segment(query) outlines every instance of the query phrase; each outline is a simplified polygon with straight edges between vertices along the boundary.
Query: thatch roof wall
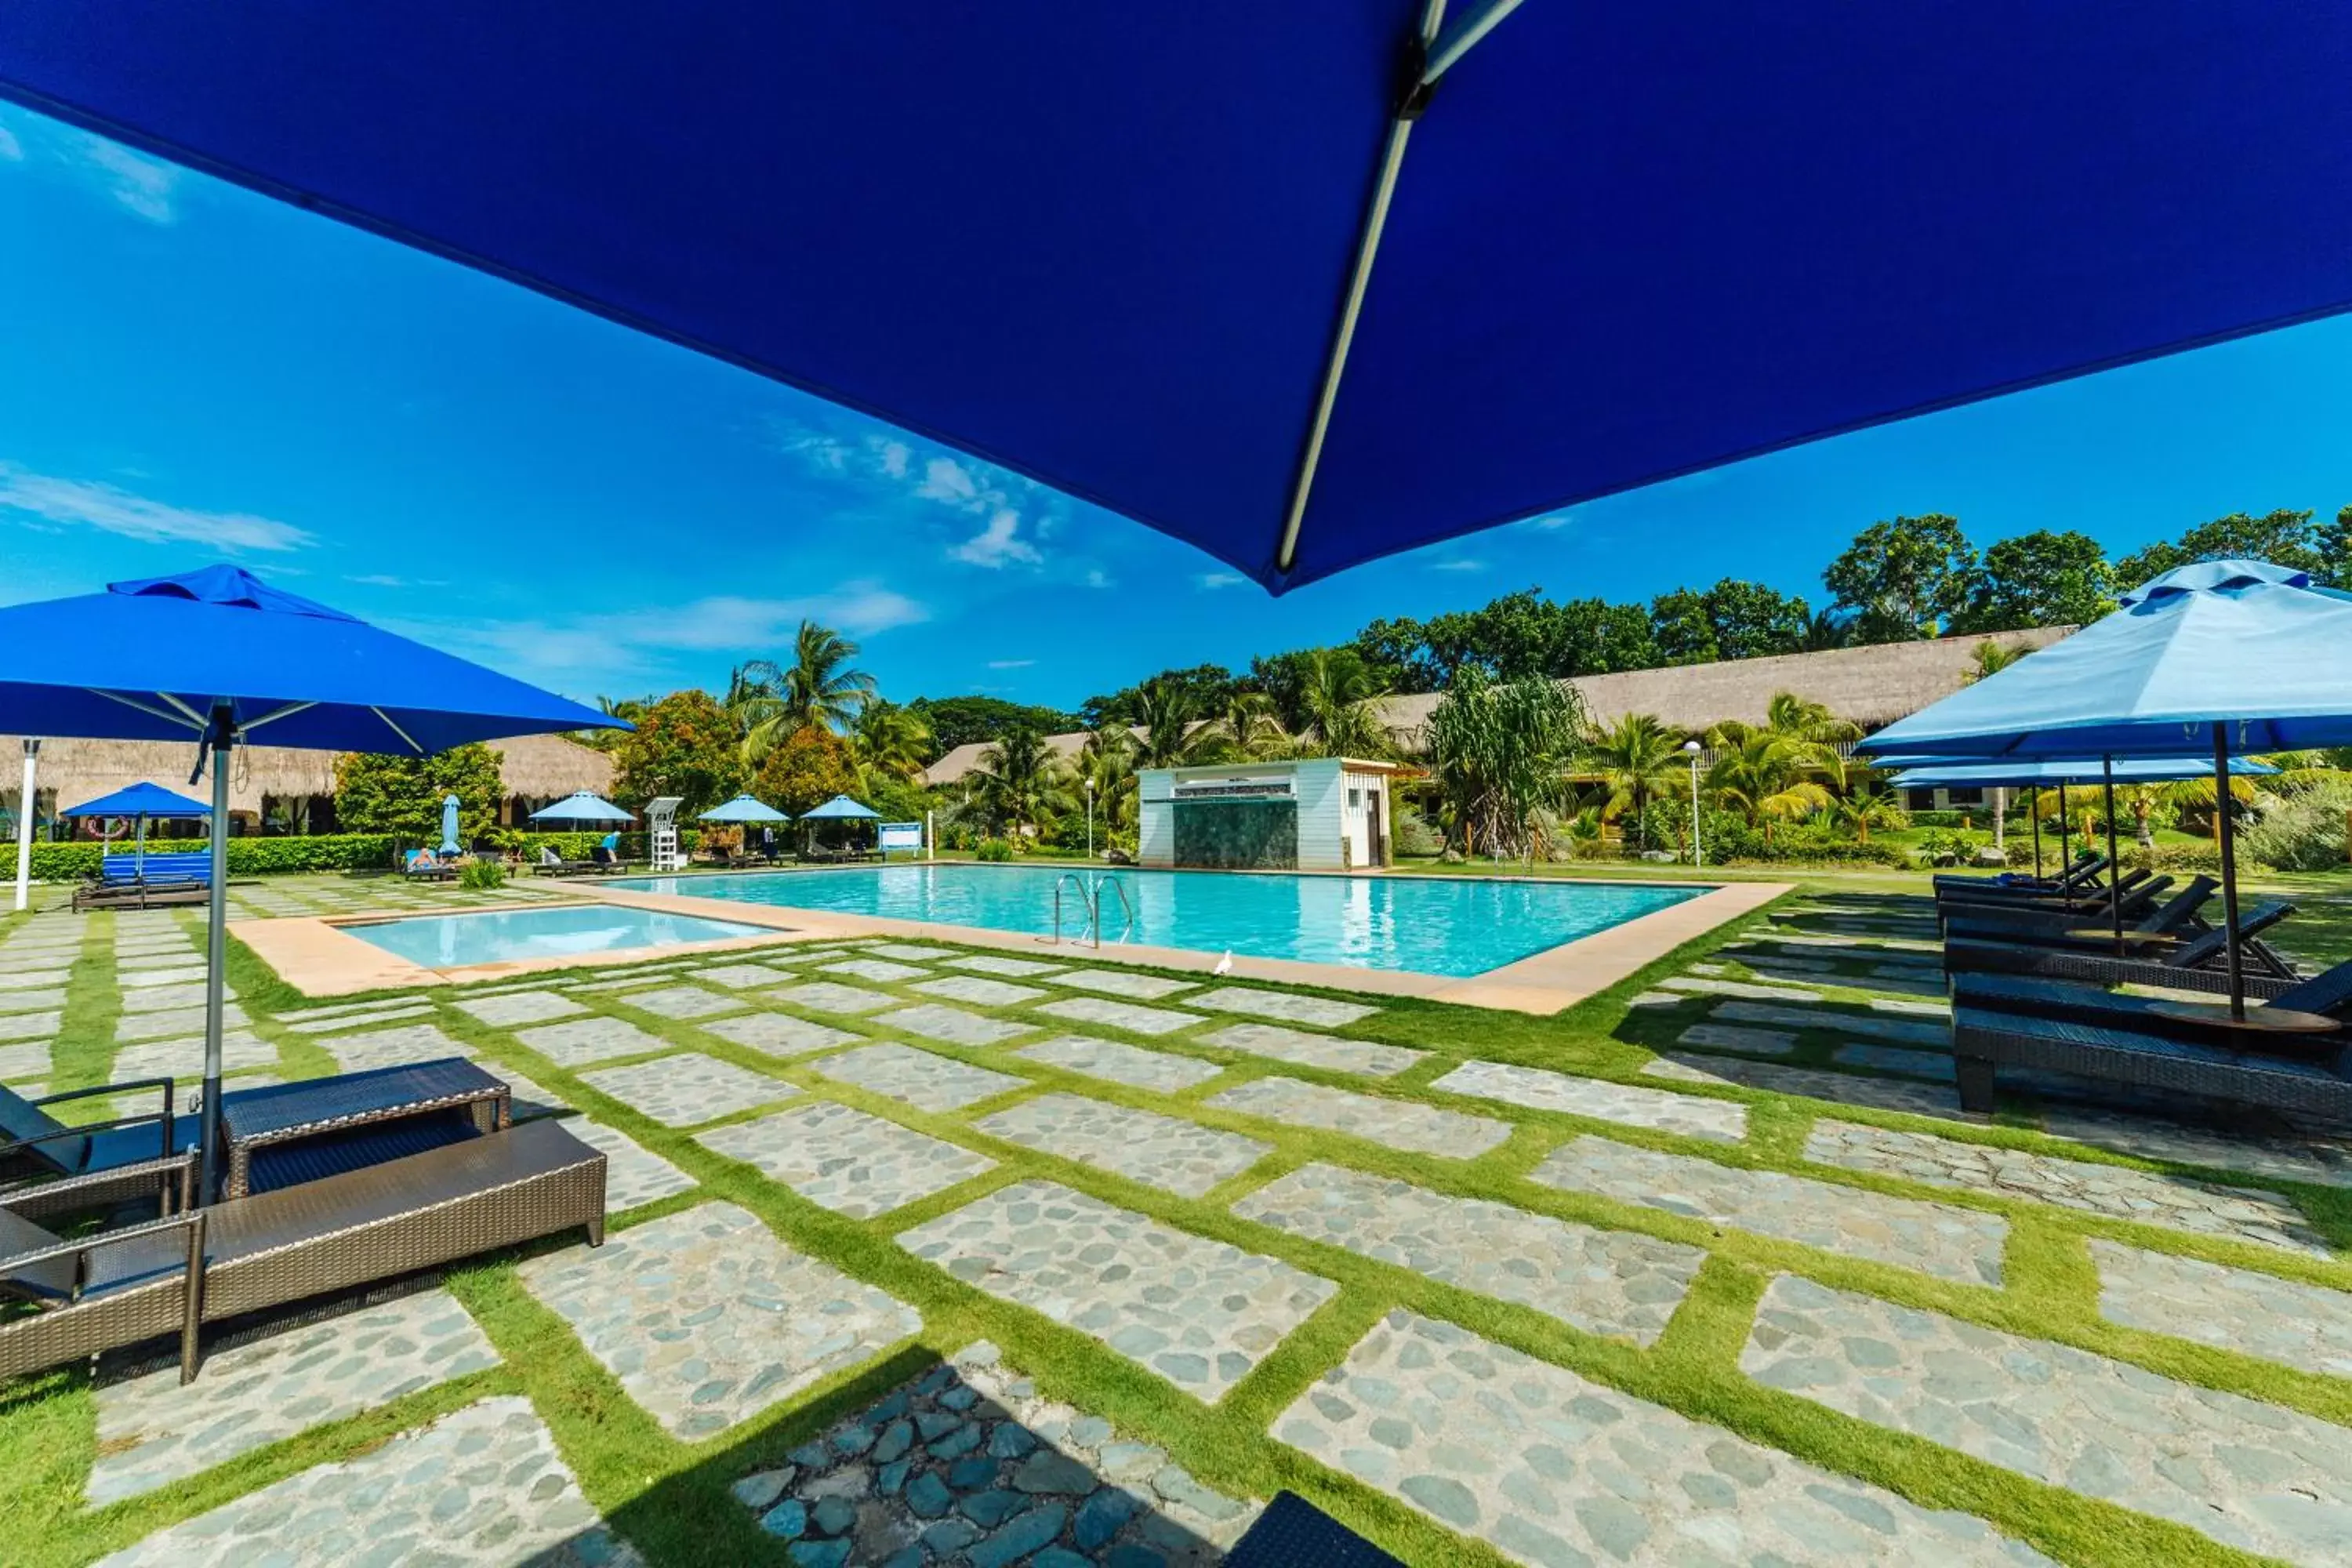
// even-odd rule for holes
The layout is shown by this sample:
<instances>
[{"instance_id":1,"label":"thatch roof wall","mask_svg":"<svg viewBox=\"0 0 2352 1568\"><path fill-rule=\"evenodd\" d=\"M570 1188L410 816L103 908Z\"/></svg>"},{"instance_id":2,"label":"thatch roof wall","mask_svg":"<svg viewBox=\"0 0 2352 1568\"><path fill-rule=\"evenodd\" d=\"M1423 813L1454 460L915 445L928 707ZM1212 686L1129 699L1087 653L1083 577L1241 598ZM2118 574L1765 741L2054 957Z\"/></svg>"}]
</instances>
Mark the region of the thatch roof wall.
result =
<instances>
[{"instance_id":1,"label":"thatch roof wall","mask_svg":"<svg viewBox=\"0 0 2352 1568\"><path fill-rule=\"evenodd\" d=\"M192 742L135 742L52 737L41 744L36 788L68 807L143 781L196 798L208 798L209 784L189 786L198 748ZM501 755L501 773L507 794L557 798L583 789L604 794L611 786L613 765L610 756L562 736L539 735L490 742ZM229 804L233 812L259 813L264 797L333 795L337 752L254 745L234 752ZM12 801L20 785L20 736L0 735L0 793Z\"/></svg>"},{"instance_id":2,"label":"thatch roof wall","mask_svg":"<svg viewBox=\"0 0 2352 1568\"><path fill-rule=\"evenodd\" d=\"M1696 734L1727 719L1761 723L1772 696L1786 690L1825 704L1836 714L1872 731L1907 716L1959 689L1974 668L1976 646L1988 640L2038 648L2061 639L2075 627L2054 627L1778 656L1579 678L1572 680L1595 722L1605 724L1629 713L1651 713L1671 730ZM1385 698L1377 704L1381 719L1404 751L1417 752L1437 693ZM926 782L935 786L958 783L978 769L984 742L954 747L925 772ZM1087 738L1085 731L1045 736L1046 744L1063 760L1074 758Z\"/></svg>"}]
</instances>

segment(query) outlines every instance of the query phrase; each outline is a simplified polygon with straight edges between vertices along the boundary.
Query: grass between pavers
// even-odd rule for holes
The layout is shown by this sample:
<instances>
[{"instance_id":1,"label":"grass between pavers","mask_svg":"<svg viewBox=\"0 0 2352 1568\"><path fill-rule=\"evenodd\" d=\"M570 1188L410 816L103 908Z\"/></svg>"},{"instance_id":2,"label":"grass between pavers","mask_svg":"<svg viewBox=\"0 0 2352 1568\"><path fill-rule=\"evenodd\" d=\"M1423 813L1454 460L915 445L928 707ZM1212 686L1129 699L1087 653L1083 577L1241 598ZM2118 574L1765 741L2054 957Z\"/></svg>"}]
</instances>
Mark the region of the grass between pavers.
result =
<instances>
[{"instance_id":1,"label":"grass between pavers","mask_svg":"<svg viewBox=\"0 0 2352 1568\"><path fill-rule=\"evenodd\" d=\"M725 1487L971 1338L991 1338L1041 1389L1159 1444L1213 1487L1262 1497L1290 1485L1411 1562L1499 1563L1497 1554L1271 1439L1267 1426L1388 1311L1403 1306L1932 1506L1966 1509L2070 1562L2224 1563L2251 1561L2191 1531L2079 1498L1748 1382L1736 1369L1756 1302L1772 1273L1790 1272L2017 1333L2060 1340L2182 1378L2352 1423L2352 1385L2102 1322L2084 1238L2095 1234L2341 1287L2352 1284L2347 1266L1997 1197L1801 1164L1804 1132L1820 1114L2149 1169L2190 1171L2080 1148L2020 1126L1990 1128L1640 1078L1647 1011L1624 1008L1634 991L1740 937L1730 929L1693 945L1559 1018L1538 1019L1394 999L1344 1034L1431 1050L1433 1057L1387 1081L1242 1056L1196 1043L1232 1015L1155 1039L1089 1024L1083 1031L1221 1064L1220 1077L1170 1096L1062 1071L1013 1053L1068 1026L1013 1008L967 1010L1029 1022L1040 1032L997 1046L965 1049L903 1035L873 1018L809 1017L1022 1078L1024 1086L948 1114L929 1114L822 1075L827 1050L781 1060L592 991L575 999L660 1037L988 1154L997 1168L872 1221L847 1220L604 1095L499 1028L440 1005L433 1021L488 1059L506 1063L697 1177L701 1187L628 1215L627 1226L719 1198L750 1208L786 1242L919 1308L925 1328L875 1365L843 1374L701 1445L674 1441L519 1283L510 1258L454 1270L449 1286L483 1323L504 1364L287 1441L140 1500L82 1515L77 1497L94 1447L92 1399L77 1376L54 1374L0 1394L0 1509L32 1524L39 1565L79 1563L308 1465L348 1456L487 1392L529 1394L593 1501L656 1563L784 1561ZM1342 1288L1212 1408L1089 1339L955 1280L899 1248L894 1236L1008 1184L1038 1177L1293 1265ZM1338 1164L1585 1223L1643 1232L1710 1249L1698 1280L1656 1345L1647 1351L1232 1215L1234 1199L1311 1161ZM1527 1174L1559 1143L1580 1133L2005 1215L2012 1223L2002 1290L1946 1281L1536 1184ZM1275 1145L1272 1154L1194 1201L978 1132L974 1121L1035 1094L1059 1090L1225 1127ZM1748 1103L1750 1140L1733 1146L1435 1092L1428 1082L1474 1056ZM1202 1103L1234 1084L1273 1074L1442 1106L1513 1123L1510 1140L1466 1163L1395 1151L1339 1133L1279 1126ZM328 1069L318 1038L272 1026L269 1012L307 1003L239 948L230 975L263 1037L278 1040L289 1071ZM105 1058L103 998L70 1006L58 1067L94 1076ZM2340 1240L2346 1194L2233 1175L2235 1184L2288 1191ZM111 959L94 931L84 951L91 987L111 987Z\"/></svg>"}]
</instances>

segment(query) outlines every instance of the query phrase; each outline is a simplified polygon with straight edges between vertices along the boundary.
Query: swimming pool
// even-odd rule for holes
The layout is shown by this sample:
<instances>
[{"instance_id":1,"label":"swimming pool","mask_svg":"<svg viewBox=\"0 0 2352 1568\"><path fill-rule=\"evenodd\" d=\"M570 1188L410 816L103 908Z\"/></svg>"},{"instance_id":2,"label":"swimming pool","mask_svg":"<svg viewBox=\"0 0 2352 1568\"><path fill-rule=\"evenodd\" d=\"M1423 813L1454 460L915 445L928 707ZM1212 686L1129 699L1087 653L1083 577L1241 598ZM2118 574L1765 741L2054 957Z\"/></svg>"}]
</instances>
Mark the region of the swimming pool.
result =
<instances>
[{"instance_id":1,"label":"swimming pool","mask_svg":"<svg viewBox=\"0 0 2352 1568\"><path fill-rule=\"evenodd\" d=\"M452 968L495 963L664 947L775 934L763 927L603 904L425 917L340 927L348 935L426 968Z\"/></svg>"},{"instance_id":2,"label":"swimming pool","mask_svg":"<svg viewBox=\"0 0 2352 1568\"><path fill-rule=\"evenodd\" d=\"M1444 976L1475 975L1696 897L1710 889L1615 883L1528 882L1468 878L1297 876L1122 869L1115 873L1135 907L1135 943ZM1054 888L1066 868L948 863L633 880L610 884L650 892L1050 935ZM1114 941L1123 924L1115 898L1105 895L1105 939Z\"/></svg>"}]
</instances>

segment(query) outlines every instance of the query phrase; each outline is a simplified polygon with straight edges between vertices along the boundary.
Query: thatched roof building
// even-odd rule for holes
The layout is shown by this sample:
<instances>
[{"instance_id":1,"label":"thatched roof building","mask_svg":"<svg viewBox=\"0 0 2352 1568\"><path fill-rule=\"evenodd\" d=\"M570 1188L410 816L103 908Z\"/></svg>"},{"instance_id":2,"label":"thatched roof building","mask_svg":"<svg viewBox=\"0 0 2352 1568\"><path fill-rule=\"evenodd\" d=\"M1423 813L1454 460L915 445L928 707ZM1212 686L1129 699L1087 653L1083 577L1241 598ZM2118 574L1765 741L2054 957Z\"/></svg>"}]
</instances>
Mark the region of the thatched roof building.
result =
<instances>
[{"instance_id":1,"label":"thatched roof building","mask_svg":"<svg viewBox=\"0 0 2352 1568\"><path fill-rule=\"evenodd\" d=\"M198 753L194 742L131 742L54 737L42 742L36 782L44 816L58 806L70 807L144 780L181 794L208 798L208 784L191 788L188 781ZM582 790L604 794L610 790L614 769L611 756L560 735L534 735L494 742L508 801L548 802ZM328 802L335 792L336 752L253 745L234 752L230 795L231 813L258 819L275 802ZM0 736L0 804L14 811L20 787L21 736Z\"/></svg>"},{"instance_id":2,"label":"thatched roof building","mask_svg":"<svg viewBox=\"0 0 2352 1568\"><path fill-rule=\"evenodd\" d=\"M1874 731L1958 690L1975 667L1975 647L1985 640L2039 649L2076 629L2060 626L1582 677L1572 680L1595 723L1606 724L1632 712L1654 715L1671 730L1696 734L1727 720L1762 722L1772 696L1786 690L1822 703L1839 716ZM1381 699L1377 710L1402 751L1417 753L1438 693ZM953 748L926 770L925 782L934 786L957 784L977 770L985 743L973 742ZM1066 762L1075 757L1087 738L1082 730L1045 737L1048 749Z\"/></svg>"}]
</instances>

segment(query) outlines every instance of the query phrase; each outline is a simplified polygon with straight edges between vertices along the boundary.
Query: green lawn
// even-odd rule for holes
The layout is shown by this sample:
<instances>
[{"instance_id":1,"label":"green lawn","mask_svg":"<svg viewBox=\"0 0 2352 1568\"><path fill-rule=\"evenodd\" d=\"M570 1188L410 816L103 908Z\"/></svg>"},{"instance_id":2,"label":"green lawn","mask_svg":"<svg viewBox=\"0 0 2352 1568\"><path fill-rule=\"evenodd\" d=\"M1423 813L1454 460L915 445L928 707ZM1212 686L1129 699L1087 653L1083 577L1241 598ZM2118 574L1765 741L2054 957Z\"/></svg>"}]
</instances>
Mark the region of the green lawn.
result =
<instances>
[{"instance_id":1,"label":"green lawn","mask_svg":"<svg viewBox=\"0 0 2352 1568\"><path fill-rule=\"evenodd\" d=\"M907 1043L1029 1079L1025 1088L949 1115L928 1114L821 1076L821 1056L782 1061L591 991L578 1000L663 1037L989 1155L989 1173L871 1221L845 1219L633 1110L433 994L437 1026L691 1173L701 1186L619 1218L623 1227L719 1198L749 1208L785 1241L918 1308L924 1330L882 1359L700 1444L673 1440L519 1283L511 1257L456 1270L450 1283L501 1353L502 1364L310 1432L139 1499L90 1511L79 1500L96 1447L92 1395L79 1373L57 1373L0 1388L0 1512L10 1521L8 1559L32 1568L80 1564L308 1466L353 1454L489 1392L528 1394L594 1504L654 1564L785 1563L785 1549L728 1497L726 1486L975 1338L991 1339L1046 1393L1156 1441L1208 1484L1238 1496L1296 1489L1412 1563L1500 1564L1504 1557L1269 1437L1269 1424L1391 1308L1441 1320L1931 1507L1966 1510L2069 1563L2220 1565L2255 1562L2195 1531L2063 1490L1750 1382L1736 1366L1757 1301L1772 1275L1786 1273L2117 1357L2162 1374L2352 1424L2352 1384L2105 1322L2085 1244L2094 1236L2351 1289L2352 1266L2035 1204L1809 1166L1801 1158L1808 1126L1820 1114L2141 1169L2168 1169L2065 1142L2035 1131L2035 1106L2019 1100L1994 1126L1971 1126L1738 1089L1675 1086L1752 1105L1748 1138L1730 1145L1444 1094L1430 1084L1473 1057L1627 1082L1705 1004L1628 1011L1632 995L1733 938L1728 929L1558 1017L1538 1018L1382 997L1380 1014L1342 1032L1430 1053L1394 1079L1367 1079L1217 1050L1193 1038L1223 1020L1150 1040L1091 1025L1087 1033L1218 1063L1221 1076L1168 1096L1059 1071L993 1048ZM961 1283L897 1247L894 1236L1002 1186L1036 1177L1336 1280L1341 1289L1213 1406L1203 1405L1086 1335ZM1552 1317L1236 1217L1234 1201L1308 1162L1326 1162L1586 1224L1644 1233L1706 1248L1708 1259L1661 1341L1648 1350L1576 1331ZM1579 1133L2003 1214L2011 1225L2001 1289L1962 1284L1533 1183L1527 1173ZM1045 1089L1181 1116L1272 1142L1274 1153L1195 1200L981 1133L973 1121ZM1238 1116L1202 1102L1235 1084L1276 1074L1508 1121L1511 1138L1476 1159L1450 1160ZM90 918L56 1054L58 1087L106 1081L118 1006L109 916ZM240 946L231 977L289 1075L329 1071L326 1052L273 1016L308 1004ZM2352 948L2352 904L2341 878L2278 882L2305 906L2293 940L2313 957ZM1918 875L1874 871L1800 878L1797 900L1877 899L1921 889ZM2352 1243L2352 1194L2274 1182L2339 1249ZM1538 867L1544 875L1690 877L1672 867ZM1828 1037L1806 1037L1803 1059L1822 1058ZM1788 872L1741 870L1722 876L1790 880Z\"/></svg>"}]
</instances>

